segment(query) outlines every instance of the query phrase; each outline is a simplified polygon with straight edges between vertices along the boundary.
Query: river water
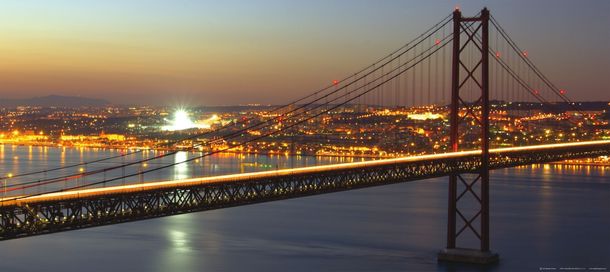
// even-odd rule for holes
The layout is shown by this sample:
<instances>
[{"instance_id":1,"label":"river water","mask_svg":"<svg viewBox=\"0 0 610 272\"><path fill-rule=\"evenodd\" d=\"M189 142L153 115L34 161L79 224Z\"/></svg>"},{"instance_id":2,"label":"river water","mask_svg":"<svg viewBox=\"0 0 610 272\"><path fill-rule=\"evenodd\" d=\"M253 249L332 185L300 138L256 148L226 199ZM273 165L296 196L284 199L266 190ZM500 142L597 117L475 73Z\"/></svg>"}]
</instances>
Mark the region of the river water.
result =
<instances>
[{"instance_id":1,"label":"river water","mask_svg":"<svg viewBox=\"0 0 610 272\"><path fill-rule=\"evenodd\" d=\"M538 271L549 268L610 269L610 180L607 176L610 168L581 166L536 165L493 171L491 181L491 248L500 253L501 263L490 267L438 264L435 253L445 245L447 178L432 179L309 197L175 216L4 241L0 241L0 271L403 271ZM186 165L177 165L160 173L134 177L126 181L116 180L113 184L142 180L161 179L249 171L256 171L295 166L355 161L359 159L316 158L312 157L292 158L280 156L219 155ZM63 149L0 145L0 175L21 173L115 155L121 152L95 149ZM181 161L198 153L181 153L164 158L159 164ZM139 153L107 162L107 166L155 154ZM59 174L68 174L78 171L77 167L63 171L34 175L32 179L43 179ZM27 192L51 190L70 184L51 184L41 188L34 188ZM10 184L26 181L16 178L6 181ZM95 177L78 181L82 184L95 181ZM102 166L88 165L87 171ZM152 163L145 168L157 165Z\"/></svg>"}]
</instances>

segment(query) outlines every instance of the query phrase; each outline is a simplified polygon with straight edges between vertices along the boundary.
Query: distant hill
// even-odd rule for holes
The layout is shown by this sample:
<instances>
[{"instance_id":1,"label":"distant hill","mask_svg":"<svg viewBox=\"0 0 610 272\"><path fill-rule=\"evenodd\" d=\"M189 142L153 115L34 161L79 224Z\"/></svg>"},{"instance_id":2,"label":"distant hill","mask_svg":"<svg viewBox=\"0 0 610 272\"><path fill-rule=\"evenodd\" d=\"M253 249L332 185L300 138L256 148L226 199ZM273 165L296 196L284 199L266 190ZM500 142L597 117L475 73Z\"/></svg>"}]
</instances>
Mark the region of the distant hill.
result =
<instances>
[{"instance_id":1,"label":"distant hill","mask_svg":"<svg viewBox=\"0 0 610 272\"><path fill-rule=\"evenodd\" d=\"M0 106L5 107L28 106L56 107L71 107L94 106L103 106L111 104L109 101L101 99L90 98L82 97L68 96L52 95L47 96L30 98L24 99L0 99Z\"/></svg>"}]
</instances>

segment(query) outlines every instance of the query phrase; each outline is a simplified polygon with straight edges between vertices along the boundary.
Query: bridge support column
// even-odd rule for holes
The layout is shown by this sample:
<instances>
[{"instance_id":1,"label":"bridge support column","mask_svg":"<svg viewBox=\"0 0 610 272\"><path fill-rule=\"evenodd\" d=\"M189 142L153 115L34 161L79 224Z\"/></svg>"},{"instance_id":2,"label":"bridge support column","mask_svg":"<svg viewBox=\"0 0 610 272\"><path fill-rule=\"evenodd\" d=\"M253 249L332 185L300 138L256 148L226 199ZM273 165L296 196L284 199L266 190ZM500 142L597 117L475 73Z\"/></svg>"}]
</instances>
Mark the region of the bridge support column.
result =
<instances>
[{"instance_id":1,"label":"bridge support column","mask_svg":"<svg viewBox=\"0 0 610 272\"><path fill-rule=\"evenodd\" d=\"M489 230L489 88L489 38L488 34L489 12L485 7L479 17L462 17L460 10L455 10L453 14L454 27L453 32L452 89L450 117L450 142L453 153L459 151L460 137L460 124L467 123L467 118L472 118L474 123L479 125L481 146L480 168L470 176L455 174L450 175L449 179L447 239L447 247L438 253L438 261L445 261L487 264L499 261L499 255L490 251ZM468 232L472 233L480 242L478 249L457 247L459 237ZM473 46L480 51L481 57L478 62L471 63L460 60L460 53L469 46ZM468 99L460 95L460 90L465 87L467 81L473 81L475 86L480 88L480 97ZM479 209L468 213L463 209L472 209L471 205L464 208L458 205L469 193ZM463 189L458 196L458 184L463 184ZM466 72L464 77L460 77L461 68ZM462 43L461 38L463 33L467 39ZM481 69L480 76L476 76L477 69ZM459 228L457 222L458 217L461 223ZM478 38L479 32L481 36L480 44ZM476 190L477 184L481 190ZM477 219L480 224L476 227Z\"/></svg>"}]
</instances>

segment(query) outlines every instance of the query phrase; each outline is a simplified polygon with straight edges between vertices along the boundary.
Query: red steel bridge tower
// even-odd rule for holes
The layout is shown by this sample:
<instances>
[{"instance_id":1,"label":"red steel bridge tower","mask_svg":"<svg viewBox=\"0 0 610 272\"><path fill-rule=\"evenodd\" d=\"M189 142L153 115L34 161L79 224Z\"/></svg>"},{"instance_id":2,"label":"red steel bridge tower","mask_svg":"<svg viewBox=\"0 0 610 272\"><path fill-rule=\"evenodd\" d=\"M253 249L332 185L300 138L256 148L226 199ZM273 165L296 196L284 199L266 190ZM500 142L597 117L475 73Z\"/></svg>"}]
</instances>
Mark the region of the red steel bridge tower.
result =
<instances>
[{"instance_id":1,"label":"red steel bridge tower","mask_svg":"<svg viewBox=\"0 0 610 272\"><path fill-rule=\"evenodd\" d=\"M498 255L490 251L489 232L489 90L489 10L485 7L478 17L463 17L460 10L456 9L453 13L453 45L451 95L450 126L450 138L451 150L455 152L459 151L460 137L460 128L464 129L468 125L465 119L468 115L475 120L471 123L480 128L481 153L480 158L481 165L478 171L467 175L459 174L450 174L449 179L447 245L438 255L438 260L477 263L492 263L498 261ZM470 231L480 242L478 249L458 247L457 243L458 237ZM461 57L469 46L474 47L474 51L478 61L470 62ZM472 194L475 204L464 208L459 205L467 194ZM476 96L469 101L463 97L467 86L471 86L468 92L473 93L473 88ZM463 184L463 189L458 196L458 184ZM464 224L458 229L456 223L458 219ZM470 214L463 211L465 209L475 210ZM478 219L479 225L475 224Z\"/></svg>"}]
</instances>

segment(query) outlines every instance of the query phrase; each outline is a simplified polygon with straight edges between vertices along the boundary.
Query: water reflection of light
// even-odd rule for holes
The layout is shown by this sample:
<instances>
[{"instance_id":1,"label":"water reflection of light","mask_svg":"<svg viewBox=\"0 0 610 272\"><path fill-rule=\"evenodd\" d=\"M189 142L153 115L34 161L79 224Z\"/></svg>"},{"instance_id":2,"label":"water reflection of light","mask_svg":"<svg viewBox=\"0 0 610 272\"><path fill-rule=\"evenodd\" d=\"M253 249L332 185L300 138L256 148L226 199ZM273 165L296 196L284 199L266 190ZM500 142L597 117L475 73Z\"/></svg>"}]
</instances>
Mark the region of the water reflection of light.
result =
<instances>
[{"instance_id":1,"label":"water reflection of light","mask_svg":"<svg viewBox=\"0 0 610 272\"><path fill-rule=\"evenodd\" d=\"M193 225L194 216L172 216L162 221L166 230L164 235L168 245L160 248L163 249L163 254L158 257L150 260L156 268L155 271L196 271L200 270L195 267L196 260L200 260L203 256L193 255L193 251L197 248L198 244L191 241L201 241L197 237L193 237L193 232L197 232L195 227L198 225Z\"/></svg>"},{"instance_id":2,"label":"water reflection of light","mask_svg":"<svg viewBox=\"0 0 610 272\"><path fill-rule=\"evenodd\" d=\"M187 152L181 151L180 151L175 154L174 158L174 163L177 163L174 167L174 179L183 179L188 178L188 163L179 163L185 161L188 159Z\"/></svg>"},{"instance_id":3,"label":"water reflection of light","mask_svg":"<svg viewBox=\"0 0 610 272\"><path fill-rule=\"evenodd\" d=\"M60 162L62 165L65 164L66 160L66 151L65 147L63 147L60 152Z\"/></svg>"},{"instance_id":4,"label":"water reflection of light","mask_svg":"<svg viewBox=\"0 0 610 272\"><path fill-rule=\"evenodd\" d=\"M169 233L169 237L172 243L173 247L176 251L183 252L190 250L189 243L186 233L176 230L170 230Z\"/></svg>"}]
</instances>

